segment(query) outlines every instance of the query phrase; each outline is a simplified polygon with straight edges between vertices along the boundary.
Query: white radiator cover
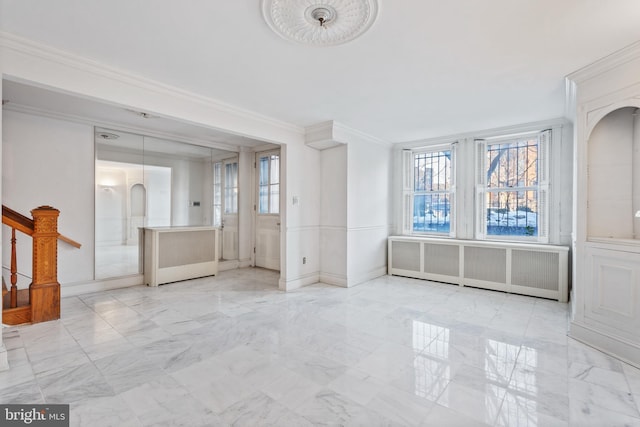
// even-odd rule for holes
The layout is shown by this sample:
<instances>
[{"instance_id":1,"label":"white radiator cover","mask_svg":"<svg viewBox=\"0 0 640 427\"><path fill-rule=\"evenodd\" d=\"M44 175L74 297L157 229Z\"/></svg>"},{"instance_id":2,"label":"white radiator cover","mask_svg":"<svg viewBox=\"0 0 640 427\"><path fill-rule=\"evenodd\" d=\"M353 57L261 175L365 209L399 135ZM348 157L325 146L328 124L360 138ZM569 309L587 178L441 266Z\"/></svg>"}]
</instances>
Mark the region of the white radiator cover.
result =
<instances>
[{"instance_id":1,"label":"white radiator cover","mask_svg":"<svg viewBox=\"0 0 640 427\"><path fill-rule=\"evenodd\" d=\"M391 236L388 240L388 274L436 281L554 299L563 302L568 301L568 258L569 248L564 246L484 241L476 241L407 236Z\"/></svg>"},{"instance_id":2,"label":"white radiator cover","mask_svg":"<svg viewBox=\"0 0 640 427\"><path fill-rule=\"evenodd\" d=\"M218 274L218 262L219 256L218 249L219 229L212 227L155 227L151 228L141 228L141 239L144 243L141 255L144 262L144 283L150 286L157 286L162 284Z\"/></svg>"}]
</instances>

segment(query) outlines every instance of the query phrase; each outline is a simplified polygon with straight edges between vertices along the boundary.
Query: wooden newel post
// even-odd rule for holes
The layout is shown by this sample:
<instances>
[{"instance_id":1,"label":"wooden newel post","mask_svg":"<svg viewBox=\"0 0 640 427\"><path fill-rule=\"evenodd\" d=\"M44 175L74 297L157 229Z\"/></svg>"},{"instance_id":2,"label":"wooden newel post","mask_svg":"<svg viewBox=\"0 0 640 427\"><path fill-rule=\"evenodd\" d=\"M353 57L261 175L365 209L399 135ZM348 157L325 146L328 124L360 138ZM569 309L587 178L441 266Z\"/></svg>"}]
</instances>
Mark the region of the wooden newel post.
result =
<instances>
[{"instance_id":1,"label":"wooden newel post","mask_svg":"<svg viewBox=\"0 0 640 427\"><path fill-rule=\"evenodd\" d=\"M31 323L60 319L60 285L57 280L57 241L58 237L57 220L60 211L50 206L41 206L31 211L34 220L33 245L33 264L32 283L30 287L30 300L32 316Z\"/></svg>"}]
</instances>

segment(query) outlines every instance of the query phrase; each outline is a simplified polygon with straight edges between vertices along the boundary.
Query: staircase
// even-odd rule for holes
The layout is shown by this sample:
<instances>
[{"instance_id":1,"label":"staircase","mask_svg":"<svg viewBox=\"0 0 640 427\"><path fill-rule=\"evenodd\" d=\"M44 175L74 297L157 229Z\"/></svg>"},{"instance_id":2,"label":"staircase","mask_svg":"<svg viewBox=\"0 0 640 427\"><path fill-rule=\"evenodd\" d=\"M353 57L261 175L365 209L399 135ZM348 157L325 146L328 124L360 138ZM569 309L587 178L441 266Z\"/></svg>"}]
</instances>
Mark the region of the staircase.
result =
<instances>
[{"instance_id":1,"label":"staircase","mask_svg":"<svg viewBox=\"0 0 640 427\"><path fill-rule=\"evenodd\" d=\"M33 219L27 217L3 205L2 210L2 223L11 228L11 246L10 289L2 278L2 323L10 325L43 322L60 318L60 285L57 280L57 241L60 240L75 247L80 249L80 244L58 233L57 226L58 210L49 206L41 206L31 211ZM16 231L32 237L32 268L31 283L27 289L18 289L17 284L18 276L16 250Z\"/></svg>"}]
</instances>

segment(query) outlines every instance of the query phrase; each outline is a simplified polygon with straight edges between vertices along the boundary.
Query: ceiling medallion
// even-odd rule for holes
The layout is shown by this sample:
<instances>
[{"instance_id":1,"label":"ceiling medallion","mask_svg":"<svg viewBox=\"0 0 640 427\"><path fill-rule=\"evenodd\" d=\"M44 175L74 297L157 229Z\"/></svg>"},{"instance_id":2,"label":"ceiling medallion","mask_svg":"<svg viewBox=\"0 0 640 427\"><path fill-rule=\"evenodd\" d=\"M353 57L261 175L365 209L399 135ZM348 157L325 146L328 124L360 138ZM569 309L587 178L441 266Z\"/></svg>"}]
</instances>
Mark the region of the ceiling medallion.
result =
<instances>
[{"instance_id":1,"label":"ceiling medallion","mask_svg":"<svg viewBox=\"0 0 640 427\"><path fill-rule=\"evenodd\" d=\"M371 27L377 16L378 8L377 0L262 0L262 10L265 21L274 32L283 38L300 43L318 46L328 46L342 44L354 39L362 34Z\"/></svg>"}]
</instances>

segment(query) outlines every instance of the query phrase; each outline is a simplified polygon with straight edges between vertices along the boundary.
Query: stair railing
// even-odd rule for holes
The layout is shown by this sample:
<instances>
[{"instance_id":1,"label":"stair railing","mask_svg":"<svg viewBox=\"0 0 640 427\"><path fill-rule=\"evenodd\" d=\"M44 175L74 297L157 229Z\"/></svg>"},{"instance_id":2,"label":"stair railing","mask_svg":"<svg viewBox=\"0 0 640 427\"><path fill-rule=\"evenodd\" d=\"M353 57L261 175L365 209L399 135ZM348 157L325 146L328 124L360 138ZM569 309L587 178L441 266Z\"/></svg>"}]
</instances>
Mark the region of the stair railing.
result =
<instances>
[{"instance_id":1,"label":"stair railing","mask_svg":"<svg viewBox=\"0 0 640 427\"><path fill-rule=\"evenodd\" d=\"M60 318L60 285L57 279L57 240L59 239L79 249L81 245L73 240L59 234L57 228L58 210L49 206L41 206L31 211L33 220L3 205L2 210L2 222L11 228L11 255L10 278L11 283L9 308L4 310L3 323L16 324L29 322L36 323ZM32 282L29 287L29 309L17 307L19 303L17 281L16 230L32 237L33 242L32 263Z\"/></svg>"}]
</instances>

